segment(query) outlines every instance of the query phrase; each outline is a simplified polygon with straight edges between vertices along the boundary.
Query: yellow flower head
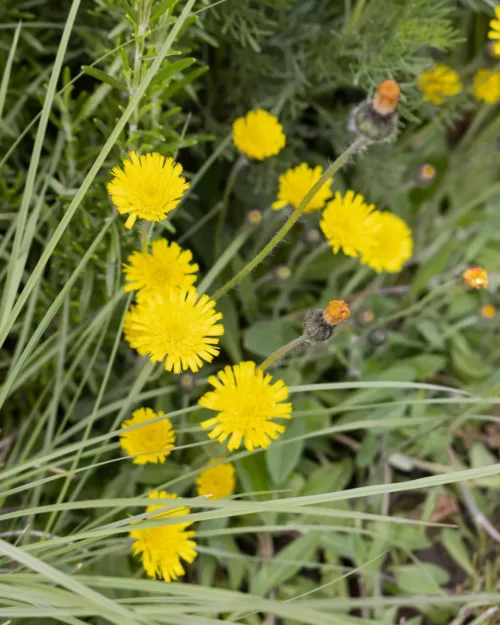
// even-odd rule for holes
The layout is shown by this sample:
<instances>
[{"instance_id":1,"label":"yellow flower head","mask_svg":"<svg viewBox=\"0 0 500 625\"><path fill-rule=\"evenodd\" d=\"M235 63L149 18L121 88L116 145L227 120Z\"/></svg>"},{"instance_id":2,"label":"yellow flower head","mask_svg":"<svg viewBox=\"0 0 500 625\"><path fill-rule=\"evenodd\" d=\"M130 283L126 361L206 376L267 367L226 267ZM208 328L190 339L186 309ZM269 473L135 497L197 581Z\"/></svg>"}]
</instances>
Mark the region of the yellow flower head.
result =
<instances>
[{"instance_id":1,"label":"yellow flower head","mask_svg":"<svg viewBox=\"0 0 500 625\"><path fill-rule=\"evenodd\" d=\"M175 444L175 434L170 419L166 418L148 424L126 432L120 436L120 445L129 456L133 456L133 463L139 464L164 462L166 457L170 454ZM151 408L139 408L133 412L131 419L122 422L121 428L127 428L141 424L152 420L163 415L162 411L155 413Z\"/></svg>"},{"instance_id":2,"label":"yellow flower head","mask_svg":"<svg viewBox=\"0 0 500 625\"><path fill-rule=\"evenodd\" d=\"M320 178L323 172L322 167L318 166L311 168L305 163L301 163L300 165L287 171L279 177L279 186L278 199L272 205L273 209L277 210L289 205L297 209L303 199L311 188ZM330 187L332 179L329 179L314 196L305 209L305 213L324 208L326 201L331 198L332 194Z\"/></svg>"},{"instance_id":3,"label":"yellow flower head","mask_svg":"<svg viewBox=\"0 0 500 625\"><path fill-rule=\"evenodd\" d=\"M223 464L219 464L214 467L209 467L200 473L199 477L196 480L198 495L203 496L207 496L213 499L218 499L228 497L234 492L235 484L235 468L230 462ZM208 464L213 464L219 461L214 459Z\"/></svg>"},{"instance_id":4,"label":"yellow flower head","mask_svg":"<svg viewBox=\"0 0 500 625\"><path fill-rule=\"evenodd\" d=\"M491 104L497 103L500 99L500 72L484 69L480 69L475 76L473 85L474 95L479 99Z\"/></svg>"},{"instance_id":5,"label":"yellow flower head","mask_svg":"<svg viewBox=\"0 0 500 625\"><path fill-rule=\"evenodd\" d=\"M275 423L271 419L278 418L289 419L292 407L291 403L282 403L288 396L288 388L281 379L271 384L272 376L256 368L255 362L242 362L232 367L227 366L215 376L210 376L208 380L216 390L207 393L199 399L199 405L218 412L217 416L200 423L204 429L210 429L209 438L219 440L222 444L229 437L227 446L229 450L239 449L243 440L247 450L252 451L258 447L267 448L271 443L271 439L275 439L285 430L284 426Z\"/></svg>"},{"instance_id":6,"label":"yellow flower head","mask_svg":"<svg viewBox=\"0 0 500 625\"><path fill-rule=\"evenodd\" d=\"M484 288L488 288L489 283L489 279L486 270L479 266L475 266L467 269L462 273L462 278L465 284L470 287L475 289Z\"/></svg>"},{"instance_id":7,"label":"yellow flower head","mask_svg":"<svg viewBox=\"0 0 500 625\"><path fill-rule=\"evenodd\" d=\"M500 40L500 6L495 7L495 13L496 19L492 19L489 24L491 29L488 33L488 38L494 40ZM493 46L493 51L495 55L500 55L500 41L496 41Z\"/></svg>"},{"instance_id":8,"label":"yellow flower head","mask_svg":"<svg viewBox=\"0 0 500 625\"><path fill-rule=\"evenodd\" d=\"M186 573L181 563L181 558L190 563L196 558L196 543L189 539L196 534L192 531L185 531L193 522L183 522L176 524L171 524L144 529L132 530L129 536L136 541L132 545L134 555L142 554L142 563L146 572L150 577L162 579L167 582L174 580ZM183 516L191 511L186 507L177 507L147 518L147 520L168 519L174 516ZM151 499L160 499L171 500L176 498L176 494L169 494L164 491L153 491L147 496ZM157 504L146 507L147 513L166 507Z\"/></svg>"},{"instance_id":9,"label":"yellow flower head","mask_svg":"<svg viewBox=\"0 0 500 625\"><path fill-rule=\"evenodd\" d=\"M164 361L164 369L176 373L189 369L194 372L198 371L205 361L210 362L219 352L219 338L224 332L223 325L215 323L222 318L222 314L215 311L215 302L206 295L199 297L194 289L188 290L172 289L164 294L140 299L136 306L132 306L125 318L124 325L125 337L129 344L142 355L148 355L152 362Z\"/></svg>"},{"instance_id":10,"label":"yellow flower head","mask_svg":"<svg viewBox=\"0 0 500 625\"><path fill-rule=\"evenodd\" d=\"M458 73L450 67L443 64L436 64L432 70L423 73L418 79L418 83L419 89L424 93L424 99L438 105L443 104L446 98L453 96L461 92L462 86Z\"/></svg>"},{"instance_id":11,"label":"yellow flower head","mask_svg":"<svg viewBox=\"0 0 500 625\"><path fill-rule=\"evenodd\" d=\"M152 295L164 293L169 288L189 289L194 283L196 279L196 273L199 268L197 264L191 264L193 254L188 250L183 250L174 242L170 243L164 239L153 241L151 254L135 251L128 258L128 264L124 264L125 279L129 282L124 286L125 291L139 291L141 296L147 297Z\"/></svg>"},{"instance_id":12,"label":"yellow flower head","mask_svg":"<svg viewBox=\"0 0 500 625\"><path fill-rule=\"evenodd\" d=\"M324 211L320 226L335 254L341 249L346 255L357 256L372 244L373 236L372 230L366 227L366 223L375 205L367 205L362 195L356 194L352 190L348 190L344 197L337 191L333 200L328 203Z\"/></svg>"},{"instance_id":13,"label":"yellow flower head","mask_svg":"<svg viewBox=\"0 0 500 625\"><path fill-rule=\"evenodd\" d=\"M411 231L405 222L400 218L392 213L375 211L368 221L367 227L374 230L375 236L375 244L367 249L363 255L362 262L378 272L384 271L389 272L399 272L407 260L411 258L413 250L413 243Z\"/></svg>"},{"instance_id":14,"label":"yellow flower head","mask_svg":"<svg viewBox=\"0 0 500 625\"><path fill-rule=\"evenodd\" d=\"M135 152L130 152L129 160L125 160L123 168L115 167L112 171L114 178L107 184L107 189L115 206L120 214L130 214L125 224L126 228L132 228L137 218L151 221L160 221L166 218L167 214L175 208L189 186L182 174L183 168L171 158L166 158L158 153L150 153L140 156Z\"/></svg>"},{"instance_id":15,"label":"yellow flower head","mask_svg":"<svg viewBox=\"0 0 500 625\"><path fill-rule=\"evenodd\" d=\"M274 115L262 109L248 112L246 116L238 118L233 122L233 140L235 145L240 152L251 158L262 160L279 153L286 143L286 138L282 126Z\"/></svg>"}]
</instances>

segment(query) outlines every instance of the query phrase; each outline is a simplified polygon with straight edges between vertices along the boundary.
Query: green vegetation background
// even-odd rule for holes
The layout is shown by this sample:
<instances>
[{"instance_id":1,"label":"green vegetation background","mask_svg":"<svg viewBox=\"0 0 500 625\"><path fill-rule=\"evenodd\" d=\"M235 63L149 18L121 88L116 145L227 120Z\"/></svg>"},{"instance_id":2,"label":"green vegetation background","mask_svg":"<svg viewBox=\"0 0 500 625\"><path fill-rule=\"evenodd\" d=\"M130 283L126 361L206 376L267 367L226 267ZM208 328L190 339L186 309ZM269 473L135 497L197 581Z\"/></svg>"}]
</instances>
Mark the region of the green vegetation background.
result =
<instances>
[{"instance_id":1,"label":"green vegetation background","mask_svg":"<svg viewBox=\"0 0 500 625\"><path fill-rule=\"evenodd\" d=\"M477 68L495 66L485 49L493 5L487 1L391 0L297 0L155 1L145 33L140 30L143 3L111 0L84 1L4 0L0 5L0 280L0 404L0 622L213 624L218 622L346 624L357 623L494 623L500 595L498 538L477 522L477 511L498 527L497 493L500 486L498 403L500 347L498 319L485 320L479 312L483 304L498 304L500 163L498 106L475 102L470 84ZM190 396L180 390L176 377L146 364L123 342L120 326L130 299L122 291L121 263L140 245L140 228L128 232L116 217L105 189L110 170L134 147L177 157L190 177L191 189L180 209L154 232L190 247L205 276L214 265L214 235L228 174L236 157L230 136L233 118L257 106L272 110L284 124L288 145L277 157L245 167L236 178L223 231L224 262L210 275L211 289L221 285L257 254L285 217L268 209L276 196L278 175L299 162L325 166L349 144L349 111L388 76L402 85L401 128L397 142L370 148L335 177L334 190L354 189L379 208L390 208L412 226L416 254L401 275L377 274L317 242L318 213L305 216L273 254L217 305L224 315L223 355L211 366L204 367ZM278 374L292 387L295 419L268 452L235 454L240 499L220 502L190 502L197 524L199 555L181 584L146 581L130 553L127 513L141 514L141 493L160 485L189 498L206 448L200 413L189 409L206 387L206 376L227 363L264 358L299 332L302 311L337 297L350 298L353 322L331 342L284 360ZM145 404L174 414L180 448L162 465L135 466L121 455L114 431L136 406ZM434 59L448 63L461 74L464 91L440 108L423 101L415 79ZM472 263L488 268L491 286L488 292L470 292L459 283L460 271ZM417 187L414 174L424 162L436 167L436 180L426 188ZM258 208L264 215L263 223L247 234L246 214ZM447 523L453 527L424 527L415 521ZM286 265L292 274L284 281L275 270ZM388 333L380 345L372 333L379 328ZM445 392L423 387L421 383L445 386ZM135 51L139 50L140 68L134 70Z\"/></svg>"}]
</instances>

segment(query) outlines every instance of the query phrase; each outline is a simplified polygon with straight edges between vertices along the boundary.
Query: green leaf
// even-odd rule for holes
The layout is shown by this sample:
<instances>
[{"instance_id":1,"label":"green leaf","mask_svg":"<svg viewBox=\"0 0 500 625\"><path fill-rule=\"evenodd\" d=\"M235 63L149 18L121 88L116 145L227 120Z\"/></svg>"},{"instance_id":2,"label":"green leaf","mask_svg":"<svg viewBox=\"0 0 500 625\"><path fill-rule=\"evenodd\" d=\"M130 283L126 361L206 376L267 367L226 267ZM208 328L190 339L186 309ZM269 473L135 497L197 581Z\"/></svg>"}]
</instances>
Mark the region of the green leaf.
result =
<instances>
[{"instance_id":1,"label":"green leaf","mask_svg":"<svg viewBox=\"0 0 500 625\"><path fill-rule=\"evenodd\" d=\"M112 87L120 91L128 91L128 88L126 84L120 81L101 70L88 66L82 66L81 68L84 73L93 77L100 81L108 84Z\"/></svg>"},{"instance_id":2,"label":"green leaf","mask_svg":"<svg viewBox=\"0 0 500 625\"><path fill-rule=\"evenodd\" d=\"M444 529L442 533L442 538L443 544L451 556L464 570L470 574L473 579L476 575L475 570L470 559L468 551L458 531L450 529Z\"/></svg>"},{"instance_id":3,"label":"green leaf","mask_svg":"<svg viewBox=\"0 0 500 625\"><path fill-rule=\"evenodd\" d=\"M425 594L441 594L442 592L440 587L449 581L449 574L442 568L432 563L421 563L417 564L411 564L392 567L392 573L395 577L398 585L404 591L414 595Z\"/></svg>"},{"instance_id":4,"label":"green leaf","mask_svg":"<svg viewBox=\"0 0 500 625\"><path fill-rule=\"evenodd\" d=\"M182 59L173 63L169 64L157 74L152 82L153 85L161 84L176 74L189 67L196 62L196 58L190 57L188 58Z\"/></svg>"},{"instance_id":5,"label":"green leaf","mask_svg":"<svg viewBox=\"0 0 500 625\"><path fill-rule=\"evenodd\" d=\"M351 479L353 467L353 463L348 457L338 462L321 467L313 472L310 476L304 489L300 496L306 496L331 492L341 491Z\"/></svg>"},{"instance_id":6,"label":"green leaf","mask_svg":"<svg viewBox=\"0 0 500 625\"><path fill-rule=\"evenodd\" d=\"M267 467L271 478L275 486L281 486L293 471L297 465L301 457L304 444L304 440L300 439L292 442L288 444L275 447L272 444L266 452L266 457ZM295 417L290 423L283 422L286 428L285 432L281 438L286 439L302 435L305 431L305 426L304 419Z\"/></svg>"}]
</instances>

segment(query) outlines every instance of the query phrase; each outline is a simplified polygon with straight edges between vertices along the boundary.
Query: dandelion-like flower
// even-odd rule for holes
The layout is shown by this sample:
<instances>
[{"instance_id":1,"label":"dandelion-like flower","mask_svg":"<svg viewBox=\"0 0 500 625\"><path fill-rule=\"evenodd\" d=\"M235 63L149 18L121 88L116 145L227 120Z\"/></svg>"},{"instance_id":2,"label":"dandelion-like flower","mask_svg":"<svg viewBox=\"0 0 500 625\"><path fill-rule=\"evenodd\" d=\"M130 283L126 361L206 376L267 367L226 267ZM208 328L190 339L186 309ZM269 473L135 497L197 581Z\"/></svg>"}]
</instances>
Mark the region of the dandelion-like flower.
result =
<instances>
[{"instance_id":1,"label":"dandelion-like flower","mask_svg":"<svg viewBox=\"0 0 500 625\"><path fill-rule=\"evenodd\" d=\"M493 50L494 54L500 56L500 6L495 7L495 15L496 19L492 19L489 24L491 30L488 33L488 38L494 40L498 40L493 43Z\"/></svg>"},{"instance_id":2,"label":"dandelion-like flower","mask_svg":"<svg viewBox=\"0 0 500 625\"><path fill-rule=\"evenodd\" d=\"M477 98L491 104L497 103L500 99L500 72L484 69L480 69L474 77L473 86L474 93Z\"/></svg>"},{"instance_id":3,"label":"dandelion-like flower","mask_svg":"<svg viewBox=\"0 0 500 625\"><path fill-rule=\"evenodd\" d=\"M424 72L418 79L418 86L424 95L424 99L438 105L443 104L447 98L456 95L462 91L462 85L458 73L449 66L442 64L436 64L432 70Z\"/></svg>"},{"instance_id":4,"label":"dandelion-like flower","mask_svg":"<svg viewBox=\"0 0 500 625\"><path fill-rule=\"evenodd\" d=\"M142 554L142 563L146 572L150 577L163 579L166 583L176 579L186 573L181 563L181 558L189 563L193 562L197 555L195 550L196 543L189 539L195 535L195 531L185 531L193 522L183 522L176 524L171 524L144 529L132 530L129 536L136 541L132 545L134 555ZM148 520L168 519L172 517L185 515L190 512L189 508L183 506L167 510L158 514L149 516ZM164 491L153 491L148 495L149 499L159 499L172 500L177 498L176 494L169 494ZM163 508L166 506L155 504L147 507L146 512L152 512Z\"/></svg>"},{"instance_id":5,"label":"dandelion-like flower","mask_svg":"<svg viewBox=\"0 0 500 625\"><path fill-rule=\"evenodd\" d=\"M344 197L337 191L334 199L328 203L324 211L320 226L335 254L341 249L346 255L355 257L373 244L374 233L373 229L366 226L368 219L374 209L374 205L367 205L362 196L349 189Z\"/></svg>"},{"instance_id":6,"label":"dandelion-like flower","mask_svg":"<svg viewBox=\"0 0 500 625\"><path fill-rule=\"evenodd\" d=\"M362 258L362 262L378 272L384 271L389 272L399 272L407 260L411 258L413 250L413 243L411 230L403 220L392 213L375 211L368 221L367 227L375 232L375 244L367 248Z\"/></svg>"},{"instance_id":7,"label":"dandelion-like flower","mask_svg":"<svg viewBox=\"0 0 500 625\"><path fill-rule=\"evenodd\" d=\"M235 484L235 468L231 463L219 464L216 466L210 466L219 460L214 460L209 463L208 468L202 471L196 480L197 490L199 496L206 496L215 499L224 498L230 496L234 492Z\"/></svg>"},{"instance_id":8,"label":"dandelion-like flower","mask_svg":"<svg viewBox=\"0 0 500 625\"><path fill-rule=\"evenodd\" d=\"M484 288L488 288L489 282L489 278L487 273L485 269L479 266L475 266L467 269L462 273L462 279L466 285L470 287L475 289Z\"/></svg>"},{"instance_id":9,"label":"dandelion-like flower","mask_svg":"<svg viewBox=\"0 0 500 625\"><path fill-rule=\"evenodd\" d=\"M350 309L347 303L343 300L331 300L324 309L312 309L307 312L304 319L304 335L308 341L313 342L319 341L321 342L329 340L333 335L338 324L342 322L346 323L350 316Z\"/></svg>"},{"instance_id":10,"label":"dandelion-like flower","mask_svg":"<svg viewBox=\"0 0 500 625\"><path fill-rule=\"evenodd\" d=\"M170 243L163 238L152 242L152 254L135 251L128 258L128 264L124 264L124 272L127 283L124 288L125 291L139 291L141 296L147 297L152 295L165 293L169 288L179 288L187 290L193 285L196 279L196 273L199 269L198 265L191 263L193 257L190 250L184 250L175 242Z\"/></svg>"},{"instance_id":11,"label":"dandelion-like flower","mask_svg":"<svg viewBox=\"0 0 500 625\"><path fill-rule=\"evenodd\" d=\"M487 304L482 306L480 310L481 316L485 319L492 319L495 317L496 313L496 307L491 304Z\"/></svg>"},{"instance_id":12,"label":"dandelion-like flower","mask_svg":"<svg viewBox=\"0 0 500 625\"><path fill-rule=\"evenodd\" d=\"M303 199L311 188L320 178L323 173L323 168L319 166L311 168L305 163L302 163L296 167L289 169L279 177L279 186L278 199L272 205L273 209L277 210L289 205L297 209ZM325 204L332 195L330 187L332 181L331 177L318 191L310 201L305 209L306 213L323 208Z\"/></svg>"},{"instance_id":13,"label":"dandelion-like flower","mask_svg":"<svg viewBox=\"0 0 500 625\"><path fill-rule=\"evenodd\" d=\"M209 437L223 443L229 438L227 446L229 450L238 449L243 441L247 450L252 451L258 447L266 448L285 430L284 426L273 422L275 418L289 419L292 407L291 403L283 403L288 397L288 388L281 379L272 383L272 376L256 368L255 362L242 362L232 367L227 366L215 376L210 376L208 382L216 388L202 396L198 402L201 406L218 412L217 416L200 423L204 429L211 429Z\"/></svg>"},{"instance_id":14,"label":"dandelion-like flower","mask_svg":"<svg viewBox=\"0 0 500 625\"><path fill-rule=\"evenodd\" d=\"M141 298L136 305L131 307L124 320L124 329L125 337L129 344L142 355L148 355L152 362L164 361L164 369L176 373L189 369L194 372L198 371L205 361L210 362L219 352L219 338L224 332L223 325L216 323L222 319L222 314L215 311L215 302L206 295L202 295L199 299L195 290L171 289L162 295L158 294L147 298Z\"/></svg>"},{"instance_id":15,"label":"dandelion-like flower","mask_svg":"<svg viewBox=\"0 0 500 625\"><path fill-rule=\"evenodd\" d=\"M177 206L189 185L181 174L183 170L182 166L171 158L166 158L158 153L150 153L140 156L135 152L130 152L129 160L125 160L123 168L115 167L112 171L114 178L108 183L107 188L113 202L120 214L130 214L124 226L131 229L137 218L152 221L161 221Z\"/></svg>"},{"instance_id":16,"label":"dandelion-like flower","mask_svg":"<svg viewBox=\"0 0 500 625\"><path fill-rule=\"evenodd\" d=\"M163 463L175 445L175 434L170 419L165 418L125 432L120 437L120 445L128 455L132 457L135 464L156 463ZM145 423L163 415L162 411L157 413L149 408L139 408L133 412L131 419L122 422L121 428L127 428Z\"/></svg>"},{"instance_id":17,"label":"dandelion-like flower","mask_svg":"<svg viewBox=\"0 0 500 625\"><path fill-rule=\"evenodd\" d=\"M248 112L246 116L238 118L233 122L233 141L238 150L249 157L259 160L263 160L279 153L286 143L286 138L282 126L274 115L262 109Z\"/></svg>"}]
</instances>

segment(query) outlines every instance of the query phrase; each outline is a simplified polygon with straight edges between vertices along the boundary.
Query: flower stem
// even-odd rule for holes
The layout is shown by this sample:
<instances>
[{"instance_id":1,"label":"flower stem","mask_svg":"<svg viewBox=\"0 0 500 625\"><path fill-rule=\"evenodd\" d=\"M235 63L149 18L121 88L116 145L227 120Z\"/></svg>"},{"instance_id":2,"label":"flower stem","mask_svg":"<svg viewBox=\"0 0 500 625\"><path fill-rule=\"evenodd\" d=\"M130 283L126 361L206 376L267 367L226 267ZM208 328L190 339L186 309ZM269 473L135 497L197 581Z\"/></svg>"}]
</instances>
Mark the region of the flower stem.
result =
<instances>
[{"instance_id":1,"label":"flower stem","mask_svg":"<svg viewBox=\"0 0 500 625\"><path fill-rule=\"evenodd\" d=\"M227 180L223 195L222 206L217 223L215 235L215 258L219 258L222 247L223 230L226 219L230 196L234 187L238 173L247 163L246 158L241 154L234 164L231 170Z\"/></svg>"},{"instance_id":2,"label":"flower stem","mask_svg":"<svg viewBox=\"0 0 500 625\"><path fill-rule=\"evenodd\" d=\"M253 260L251 261L213 295L214 300L218 299L229 291L237 284L268 256L272 251L282 240L301 216L311 200L326 182L355 154L364 148L366 144L366 140L362 137L358 137L326 170L320 178L311 188L305 196L297 208L285 223L275 235Z\"/></svg>"},{"instance_id":3,"label":"flower stem","mask_svg":"<svg viewBox=\"0 0 500 625\"><path fill-rule=\"evenodd\" d=\"M148 253L148 241L149 237L150 225L151 225L149 221L143 221L141 225L141 245L142 253Z\"/></svg>"},{"instance_id":4,"label":"flower stem","mask_svg":"<svg viewBox=\"0 0 500 625\"><path fill-rule=\"evenodd\" d=\"M268 357L257 369L263 370L275 362L286 354L294 349L299 347L308 342L307 336L302 335L280 348Z\"/></svg>"}]
</instances>

